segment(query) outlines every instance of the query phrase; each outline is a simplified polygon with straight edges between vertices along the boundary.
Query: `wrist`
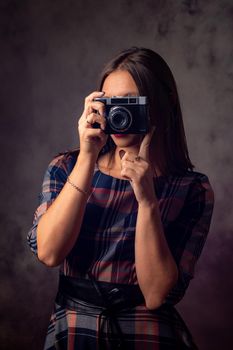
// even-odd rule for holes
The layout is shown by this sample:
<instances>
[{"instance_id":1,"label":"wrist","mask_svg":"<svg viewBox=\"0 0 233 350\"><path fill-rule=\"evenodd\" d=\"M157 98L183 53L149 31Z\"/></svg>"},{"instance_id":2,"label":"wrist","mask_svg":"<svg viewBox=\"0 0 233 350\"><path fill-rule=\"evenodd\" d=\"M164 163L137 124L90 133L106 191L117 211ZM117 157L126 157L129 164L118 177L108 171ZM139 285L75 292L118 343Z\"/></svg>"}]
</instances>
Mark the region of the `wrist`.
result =
<instances>
[{"instance_id":1,"label":"wrist","mask_svg":"<svg viewBox=\"0 0 233 350\"><path fill-rule=\"evenodd\" d=\"M95 158L87 155L85 154L81 154L81 152L78 156L76 163L73 170L74 170L74 173L80 174L80 172L81 170L81 173L85 173L88 177L92 175L93 174L96 162Z\"/></svg>"},{"instance_id":2,"label":"wrist","mask_svg":"<svg viewBox=\"0 0 233 350\"><path fill-rule=\"evenodd\" d=\"M145 210L159 210L159 204L157 198L156 198L152 200L145 200L138 202L138 209Z\"/></svg>"},{"instance_id":3,"label":"wrist","mask_svg":"<svg viewBox=\"0 0 233 350\"><path fill-rule=\"evenodd\" d=\"M94 166L97 160L98 155L92 154L94 153L89 153L83 152L80 150L77 160L77 163L81 165L85 165Z\"/></svg>"}]
</instances>

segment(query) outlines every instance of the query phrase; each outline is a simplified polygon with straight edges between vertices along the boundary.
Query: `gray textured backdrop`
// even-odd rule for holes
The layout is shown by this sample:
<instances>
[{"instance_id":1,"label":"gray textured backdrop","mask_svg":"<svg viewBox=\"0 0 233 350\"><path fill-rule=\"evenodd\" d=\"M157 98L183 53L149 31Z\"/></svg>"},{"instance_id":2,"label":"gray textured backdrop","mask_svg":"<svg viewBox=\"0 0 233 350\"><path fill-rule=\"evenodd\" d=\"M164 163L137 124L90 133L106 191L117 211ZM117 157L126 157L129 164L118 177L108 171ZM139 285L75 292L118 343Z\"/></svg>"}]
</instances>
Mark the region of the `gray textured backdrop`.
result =
<instances>
[{"instance_id":1,"label":"gray textured backdrop","mask_svg":"<svg viewBox=\"0 0 233 350\"><path fill-rule=\"evenodd\" d=\"M215 210L208 239L196 270L196 278L191 282L188 292L178 308L198 341L201 350L229 349L228 344L233 341L232 329L232 300L233 284L231 274L233 258L232 221L232 148L230 143L232 139L233 79L233 4L232 0L174 1L145 0L141 1L93 1L85 0L9 1L0 0L1 70L0 74L1 88L1 187L0 216L1 222L0 249L1 281L0 295L1 303L0 349L31 349L40 350L56 290L57 270L43 267L31 253L26 243L26 235L31 223L44 171L54 154L77 145L76 123L82 109L83 97L96 88L97 75L104 63L120 49L135 45L149 47L159 52L169 64L176 78L181 98L187 139L191 158L197 170L207 174L215 191Z\"/></svg>"}]
</instances>

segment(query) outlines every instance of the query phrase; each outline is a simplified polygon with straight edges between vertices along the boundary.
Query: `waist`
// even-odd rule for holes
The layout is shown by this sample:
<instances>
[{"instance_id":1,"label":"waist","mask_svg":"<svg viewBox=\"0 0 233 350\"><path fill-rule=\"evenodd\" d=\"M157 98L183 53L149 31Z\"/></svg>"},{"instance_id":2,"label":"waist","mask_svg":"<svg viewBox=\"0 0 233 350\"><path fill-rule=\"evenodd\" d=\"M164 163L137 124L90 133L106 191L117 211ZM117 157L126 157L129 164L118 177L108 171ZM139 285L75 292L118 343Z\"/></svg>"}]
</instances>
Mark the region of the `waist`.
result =
<instances>
[{"instance_id":1,"label":"waist","mask_svg":"<svg viewBox=\"0 0 233 350\"><path fill-rule=\"evenodd\" d=\"M84 303L90 304L89 306L104 308L113 311L118 311L126 308L130 308L144 304L144 297L138 285L129 285L98 281L93 279L75 278L63 275L60 274L58 292L56 298L56 302L60 305L72 309L77 309L79 304Z\"/></svg>"},{"instance_id":2,"label":"waist","mask_svg":"<svg viewBox=\"0 0 233 350\"><path fill-rule=\"evenodd\" d=\"M124 344L124 335L118 322L117 316L118 312L132 308L139 305L145 305L144 297L138 285L131 285L111 283L107 282L97 281L92 278L88 279L80 278L75 278L63 275L60 275L58 291L56 298L56 303L63 307L73 310L79 311L80 305L84 304L86 306L90 308L100 308L100 311L98 319L98 325L100 344L102 344L103 327L101 325L103 317L105 321L109 322L110 326L111 332L107 331L107 336L113 345L110 349L115 349L115 344L117 349L125 349ZM177 334L178 339L182 345L182 349L187 349L198 350L185 323L175 308L171 305L164 304L160 307L160 311L165 310L170 311L170 318L173 314L173 317L179 327L181 334Z\"/></svg>"}]
</instances>

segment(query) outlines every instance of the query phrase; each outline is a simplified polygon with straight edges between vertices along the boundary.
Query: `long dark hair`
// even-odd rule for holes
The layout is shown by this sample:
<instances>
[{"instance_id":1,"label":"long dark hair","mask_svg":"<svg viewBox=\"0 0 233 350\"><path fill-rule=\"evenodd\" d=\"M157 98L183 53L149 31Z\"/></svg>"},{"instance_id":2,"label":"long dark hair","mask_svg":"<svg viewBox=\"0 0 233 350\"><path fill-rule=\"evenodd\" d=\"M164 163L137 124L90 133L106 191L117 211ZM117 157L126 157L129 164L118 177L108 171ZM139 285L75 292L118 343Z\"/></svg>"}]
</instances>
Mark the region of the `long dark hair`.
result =
<instances>
[{"instance_id":1,"label":"long dark hair","mask_svg":"<svg viewBox=\"0 0 233 350\"><path fill-rule=\"evenodd\" d=\"M156 126L156 128L151 142L150 153L150 157L158 166L164 176L182 174L188 170L193 170L194 166L191 162L189 157L183 122L181 109L176 84L172 72L162 57L157 53L149 49L143 48L133 47L121 52L110 61L104 68L100 76L99 90L101 91L106 77L115 70L124 70L129 72L133 78L139 90L139 95L148 96L151 124ZM110 136L106 145L102 150L102 154L114 149L114 144Z\"/></svg>"}]
</instances>

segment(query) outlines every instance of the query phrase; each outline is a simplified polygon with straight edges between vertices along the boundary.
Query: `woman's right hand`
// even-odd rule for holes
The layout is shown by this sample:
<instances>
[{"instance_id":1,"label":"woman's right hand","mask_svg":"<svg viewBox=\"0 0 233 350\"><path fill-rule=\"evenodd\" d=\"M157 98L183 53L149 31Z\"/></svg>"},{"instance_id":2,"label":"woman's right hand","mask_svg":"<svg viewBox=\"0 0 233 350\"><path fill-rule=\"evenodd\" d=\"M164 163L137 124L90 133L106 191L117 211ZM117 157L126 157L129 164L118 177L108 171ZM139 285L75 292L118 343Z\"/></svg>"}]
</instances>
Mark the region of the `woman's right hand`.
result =
<instances>
[{"instance_id":1,"label":"woman's right hand","mask_svg":"<svg viewBox=\"0 0 233 350\"><path fill-rule=\"evenodd\" d=\"M107 136L104 132L106 121L104 117L104 111L105 105L101 102L93 101L96 97L101 97L105 94L102 92L93 92L85 98L84 110L79 120L78 127L79 136L80 142L80 153L87 156L93 156L97 158L99 153L105 144L107 140ZM93 128L92 124L97 123L100 125L100 128Z\"/></svg>"}]
</instances>

